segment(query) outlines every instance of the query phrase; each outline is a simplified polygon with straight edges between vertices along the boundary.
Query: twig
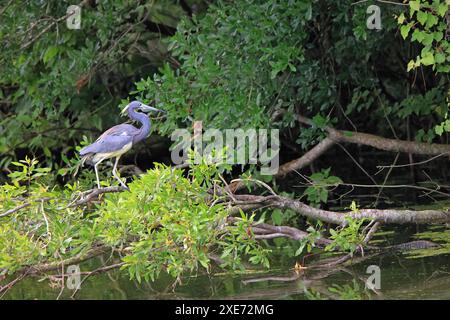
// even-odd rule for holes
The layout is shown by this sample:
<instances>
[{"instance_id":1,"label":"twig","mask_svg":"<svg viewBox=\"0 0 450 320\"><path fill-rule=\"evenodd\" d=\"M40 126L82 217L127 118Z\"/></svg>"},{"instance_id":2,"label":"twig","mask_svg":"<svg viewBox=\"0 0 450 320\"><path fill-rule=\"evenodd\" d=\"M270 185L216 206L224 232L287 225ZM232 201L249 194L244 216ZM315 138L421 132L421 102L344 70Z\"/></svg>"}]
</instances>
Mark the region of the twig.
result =
<instances>
[{"instance_id":1,"label":"twig","mask_svg":"<svg viewBox=\"0 0 450 320\"><path fill-rule=\"evenodd\" d=\"M81 199L77 198L73 201L66 207L74 207L82 205L89 202L100 195L106 193L115 193L124 191L129 189L122 186L113 186L109 187L106 187L98 189L98 188L85 191L85 192L81 193Z\"/></svg>"},{"instance_id":2,"label":"twig","mask_svg":"<svg viewBox=\"0 0 450 320\"><path fill-rule=\"evenodd\" d=\"M28 47L37 40L45 33L49 30L55 25L73 15L76 12L71 12L61 17L56 19L52 18L53 21L46 27L43 29L35 36L27 42L21 46L22 50L27 48ZM83 6L89 1L87 0L83 0L82 2L77 5L81 7Z\"/></svg>"},{"instance_id":3,"label":"twig","mask_svg":"<svg viewBox=\"0 0 450 320\"><path fill-rule=\"evenodd\" d=\"M338 185L345 186L349 186L353 188L357 187L364 188L381 188L379 187L388 188L408 188L426 191L432 193L434 192L447 197L450 197L450 194L436 190L440 188L439 184L438 186L437 184L437 189L433 189L428 188L419 186L411 185L380 185L376 184L372 185L359 184L345 183L341 183ZM330 186L335 186L335 184L322 184L321 186L325 187ZM293 186L296 187L303 187L303 185L299 186ZM303 184L306 185L313 185L311 184Z\"/></svg>"},{"instance_id":4,"label":"twig","mask_svg":"<svg viewBox=\"0 0 450 320\"><path fill-rule=\"evenodd\" d=\"M366 245L367 245L370 240L378 229L381 224L379 221L378 221L373 224L373 225L366 235L363 241L363 244Z\"/></svg>"},{"instance_id":5,"label":"twig","mask_svg":"<svg viewBox=\"0 0 450 320\"><path fill-rule=\"evenodd\" d=\"M261 185L265 187L272 195L277 196L277 195L271 187L267 184L261 181L256 179L247 178L245 179L233 179L231 182L231 183L247 181L251 181Z\"/></svg>"},{"instance_id":6,"label":"twig","mask_svg":"<svg viewBox=\"0 0 450 320\"><path fill-rule=\"evenodd\" d=\"M396 168L407 167L424 164L432 161L436 159L445 155L449 155L449 153L443 153L438 155L437 155L426 160L418 162L405 164L399 165L380 166L377 166L377 168L382 170L386 168Z\"/></svg>"},{"instance_id":7,"label":"twig","mask_svg":"<svg viewBox=\"0 0 450 320\"><path fill-rule=\"evenodd\" d=\"M378 206L378 202L382 192L393 169L394 168L390 168L387 173L383 181L383 183L378 193L373 206L376 207ZM397 153L393 163L394 165L396 164L399 157L400 153Z\"/></svg>"},{"instance_id":8,"label":"twig","mask_svg":"<svg viewBox=\"0 0 450 320\"><path fill-rule=\"evenodd\" d=\"M40 205L41 214L43 215L46 226L47 235L49 239L48 241L50 242L52 235L51 237L51 232L50 232L48 219L45 213L43 202L44 204L44 201L41 201L41 207Z\"/></svg>"},{"instance_id":9,"label":"twig","mask_svg":"<svg viewBox=\"0 0 450 320\"><path fill-rule=\"evenodd\" d=\"M102 267L101 267L90 272L81 272L79 273L80 275L85 274L87 275L82 279L80 283L80 287L87 279L89 277L92 275L100 273L105 272L118 268L122 267L125 263L126 262L122 262L111 265ZM77 290L76 288L71 296L71 298L74 298L75 296L79 291L78 287Z\"/></svg>"},{"instance_id":10,"label":"twig","mask_svg":"<svg viewBox=\"0 0 450 320\"><path fill-rule=\"evenodd\" d=\"M265 281L287 282L289 282L294 281L299 279L301 275L300 273L295 273L291 276L284 277L282 276L267 276L258 278L254 278L246 280L242 280L242 283L246 285L247 284L260 282Z\"/></svg>"},{"instance_id":11,"label":"twig","mask_svg":"<svg viewBox=\"0 0 450 320\"><path fill-rule=\"evenodd\" d=\"M376 2L388 4L404 6L409 6L409 4L407 3L402 3L390 1L384 0L375 0ZM351 5L355 5L367 2L370 0L361 0L356 2L351 4Z\"/></svg>"},{"instance_id":12,"label":"twig","mask_svg":"<svg viewBox=\"0 0 450 320\"><path fill-rule=\"evenodd\" d=\"M236 202L236 200L233 194L233 193L225 179L223 178L221 174L219 174L219 177L221 180L225 185L225 191L231 199L235 202Z\"/></svg>"},{"instance_id":13,"label":"twig","mask_svg":"<svg viewBox=\"0 0 450 320\"><path fill-rule=\"evenodd\" d=\"M1 214L0 213L0 218L10 215L14 213L30 206L31 204L30 202L26 202L22 204L5 212ZM43 202L48 201L53 199L55 198L49 197L42 197L44 198L40 198L30 201L33 202Z\"/></svg>"},{"instance_id":14,"label":"twig","mask_svg":"<svg viewBox=\"0 0 450 320\"><path fill-rule=\"evenodd\" d=\"M3 286L0 287L0 293L2 293L2 296L1 294L0 298L4 298L3 297L9 289L10 289L16 284L23 279L29 274L25 271L26 272L23 272L16 278L7 284Z\"/></svg>"},{"instance_id":15,"label":"twig","mask_svg":"<svg viewBox=\"0 0 450 320\"><path fill-rule=\"evenodd\" d=\"M11 4L14 0L10 0L1 10L0 12L0 16L3 15L3 14Z\"/></svg>"},{"instance_id":16,"label":"twig","mask_svg":"<svg viewBox=\"0 0 450 320\"><path fill-rule=\"evenodd\" d=\"M31 205L31 204L27 202L28 203L25 203L21 205L7 211L1 214L0 213L0 218L3 217L7 216L16 212Z\"/></svg>"}]
</instances>

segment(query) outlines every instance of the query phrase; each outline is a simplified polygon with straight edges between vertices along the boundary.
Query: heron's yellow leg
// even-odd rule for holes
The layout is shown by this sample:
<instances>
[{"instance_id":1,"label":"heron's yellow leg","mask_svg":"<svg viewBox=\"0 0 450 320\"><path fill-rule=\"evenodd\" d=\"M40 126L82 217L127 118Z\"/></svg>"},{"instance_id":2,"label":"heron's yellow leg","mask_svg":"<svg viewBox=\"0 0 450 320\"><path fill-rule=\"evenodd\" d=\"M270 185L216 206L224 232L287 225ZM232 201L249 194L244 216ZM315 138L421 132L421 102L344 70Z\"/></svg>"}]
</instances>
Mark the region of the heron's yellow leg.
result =
<instances>
[{"instance_id":1,"label":"heron's yellow leg","mask_svg":"<svg viewBox=\"0 0 450 320\"><path fill-rule=\"evenodd\" d=\"M128 189L128 188L124 182L122 182L122 181L119 177L117 173L117 165L120 158L120 154L118 157L117 155L115 162L112 173L113 173L114 177L119 181L120 185L127 189Z\"/></svg>"},{"instance_id":2,"label":"heron's yellow leg","mask_svg":"<svg viewBox=\"0 0 450 320\"><path fill-rule=\"evenodd\" d=\"M106 159L107 158L102 158L97 162L95 163L94 167L96 175L97 183L99 189L101 188L100 186L100 182L98 173L98 169L97 167L102 161Z\"/></svg>"}]
</instances>

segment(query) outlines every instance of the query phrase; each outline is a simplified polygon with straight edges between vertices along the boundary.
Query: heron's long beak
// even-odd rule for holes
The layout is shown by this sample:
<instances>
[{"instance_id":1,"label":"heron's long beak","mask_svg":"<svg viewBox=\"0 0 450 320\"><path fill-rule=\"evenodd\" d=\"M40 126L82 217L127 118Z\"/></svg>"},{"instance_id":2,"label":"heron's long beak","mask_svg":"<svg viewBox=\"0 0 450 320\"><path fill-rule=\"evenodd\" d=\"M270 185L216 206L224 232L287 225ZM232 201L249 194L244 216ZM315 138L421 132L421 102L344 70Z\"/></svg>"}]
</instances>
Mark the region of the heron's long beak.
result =
<instances>
[{"instance_id":1,"label":"heron's long beak","mask_svg":"<svg viewBox=\"0 0 450 320\"><path fill-rule=\"evenodd\" d=\"M165 113L165 111L159 109L146 105L142 104L140 108L143 112L152 112L150 111L156 112L160 112Z\"/></svg>"}]
</instances>

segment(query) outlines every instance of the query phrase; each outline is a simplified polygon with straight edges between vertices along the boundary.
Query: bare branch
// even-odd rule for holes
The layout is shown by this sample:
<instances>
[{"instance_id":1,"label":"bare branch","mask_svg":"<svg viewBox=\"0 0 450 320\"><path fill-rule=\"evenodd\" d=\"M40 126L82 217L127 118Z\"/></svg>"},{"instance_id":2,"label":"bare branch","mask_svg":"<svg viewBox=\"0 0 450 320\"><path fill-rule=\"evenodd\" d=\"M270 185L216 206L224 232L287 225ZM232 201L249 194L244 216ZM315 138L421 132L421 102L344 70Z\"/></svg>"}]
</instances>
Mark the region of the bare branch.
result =
<instances>
[{"instance_id":1,"label":"bare branch","mask_svg":"<svg viewBox=\"0 0 450 320\"><path fill-rule=\"evenodd\" d=\"M26 202L22 204L5 212L1 214L0 213L0 218L10 215L14 213L30 206L31 204L30 202ZM53 199L55 198L47 197L42 197L44 198L40 198L32 200L31 202L38 202L42 203L46 201L48 201ZM25 200L24 198L23 200Z\"/></svg>"},{"instance_id":2,"label":"bare branch","mask_svg":"<svg viewBox=\"0 0 450 320\"><path fill-rule=\"evenodd\" d=\"M259 204L253 203L253 209L258 206L268 206L281 209L290 209L298 213L303 216L316 220L341 225L347 225L346 217L351 217L354 219L367 219L377 221L388 224L418 224L441 223L446 223L450 222L450 212L442 210L421 210L397 209L387 209L383 210L377 209L361 209L354 212L338 212L323 210L309 206L300 201L280 196L276 197L251 196L247 195L247 200L259 201Z\"/></svg>"},{"instance_id":3,"label":"bare branch","mask_svg":"<svg viewBox=\"0 0 450 320\"><path fill-rule=\"evenodd\" d=\"M122 186L113 186L109 187L106 187L98 189L99 188L88 190L82 193L81 194L76 200L71 203L68 207L74 207L82 205L92 201L98 198L101 194L108 193L115 193L124 191L129 189Z\"/></svg>"},{"instance_id":4,"label":"bare branch","mask_svg":"<svg viewBox=\"0 0 450 320\"><path fill-rule=\"evenodd\" d=\"M276 175L277 178L285 176L286 174L295 170L299 170L309 165L328 150L336 143L331 138L326 138L306 153L301 157L281 165Z\"/></svg>"},{"instance_id":5,"label":"bare branch","mask_svg":"<svg viewBox=\"0 0 450 320\"><path fill-rule=\"evenodd\" d=\"M1 214L0 213L0 218L3 217L7 216L16 212L31 205L31 204L27 202L14 208L7 211Z\"/></svg>"}]
</instances>

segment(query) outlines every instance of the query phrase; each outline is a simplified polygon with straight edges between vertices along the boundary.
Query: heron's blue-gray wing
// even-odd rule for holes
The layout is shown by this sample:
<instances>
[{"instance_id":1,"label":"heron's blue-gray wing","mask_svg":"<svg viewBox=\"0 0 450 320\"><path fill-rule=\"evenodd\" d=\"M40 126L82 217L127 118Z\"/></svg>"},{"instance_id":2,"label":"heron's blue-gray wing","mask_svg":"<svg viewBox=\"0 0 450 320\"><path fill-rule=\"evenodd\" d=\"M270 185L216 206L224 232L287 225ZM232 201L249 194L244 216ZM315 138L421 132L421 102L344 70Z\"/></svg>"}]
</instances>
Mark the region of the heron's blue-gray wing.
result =
<instances>
[{"instance_id":1,"label":"heron's blue-gray wing","mask_svg":"<svg viewBox=\"0 0 450 320\"><path fill-rule=\"evenodd\" d=\"M124 123L119 125L114 126L107 130L101 135L98 137L97 141L107 136L124 136L122 135L132 136L136 135L139 133L139 129L138 129L132 125Z\"/></svg>"},{"instance_id":2,"label":"heron's blue-gray wing","mask_svg":"<svg viewBox=\"0 0 450 320\"><path fill-rule=\"evenodd\" d=\"M83 156L90 153L108 153L118 151L125 147L127 144L132 143L134 135L138 134L139 130L133 126L128 124L122 124L113 127L104 132L94 143L85 147L80 150L80 155Z\"/></svg>"}]
</instances>

